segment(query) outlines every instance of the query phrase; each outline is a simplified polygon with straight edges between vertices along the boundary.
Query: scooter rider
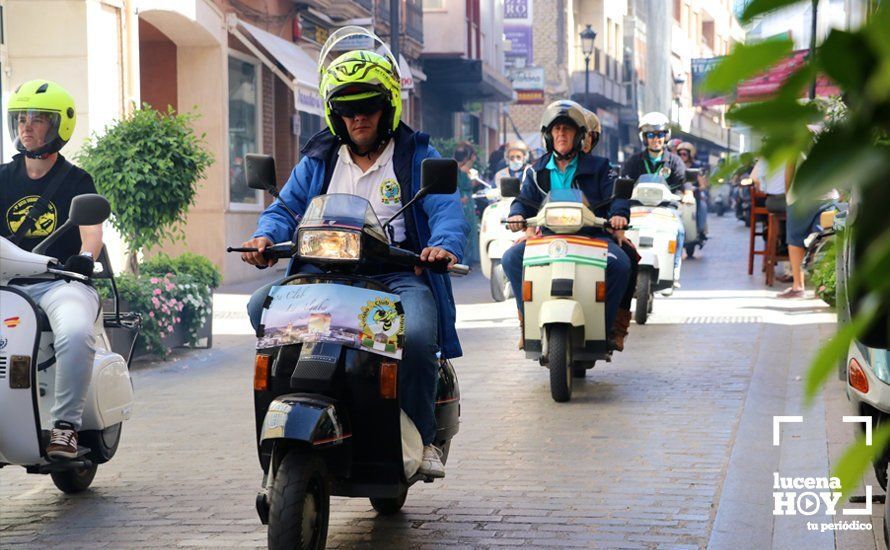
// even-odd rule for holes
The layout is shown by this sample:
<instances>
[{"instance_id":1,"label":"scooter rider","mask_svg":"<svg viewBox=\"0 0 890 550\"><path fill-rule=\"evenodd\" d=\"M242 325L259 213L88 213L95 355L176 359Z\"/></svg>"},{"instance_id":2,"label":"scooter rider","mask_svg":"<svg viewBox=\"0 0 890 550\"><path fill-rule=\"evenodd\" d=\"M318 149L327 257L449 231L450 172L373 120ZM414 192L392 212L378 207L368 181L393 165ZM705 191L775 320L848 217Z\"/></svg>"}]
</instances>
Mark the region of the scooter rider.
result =
<instances>
[{"instance_id":1,"label":"scooter rider","mask_svg":"<svg viewBox=\"0 0 890 550\"><path fill-rule=\"evenodd\" d=\"M667 116L658 112L651 112L646 114L641 118L639 126L639 136L645 150L633 155L626 160L622 172L624 176L636 180L643 174L656 174L664 177L670 189L675 193L682 192L682 202L690 204L695 202L692 185L685 181L685 165L679 156L665 150L665 142L670 139L670 122ZM681 223L677 240L677 247L675 257L675 281L678 278L685 238L685 230Z\"/></svg>"},{"instance_id":2,"label":"scooter rider","mask_svg":"<svg viewBox=\"0 0 890 550\"><path fill-rule=\"evenodd\" d=\"M525 219L536 215L538 208L533 205L539 204L551 189L578 188L591 206L611 197L615 177L611 171L607 159L583 153L582 144L587 133L587 124L582 107L574 101L562 100L550 104L544 111L541 121L542 140L546 146L547 153L537 160L523 180L519 197L511 205L511 215L508 219L510 229L516 231L522 230ZM608 261L606 271L607 288L606 303L606 326L611 330L619 303L627 287L630 268L628 257L612 239L608 239ZM504 270L514 289L522 288L524 243L520 242L505 252L502 261ZM595 214L610 218L610 224L615 231L627 226L629 207L626 200L616 200L607 208L601 208ZM520 320L523 314L523 302L520 292L516 297ZM606 236L598 230L593 230L597 236ZM520 348L525 344L521 338Z\"/></svg>"},{"instance_id":3,"label":"scooter rider","mask_svg":"<svg viewBox=\"0 0 890 550\"><path fill-rule=\"evenodd\" d=\"M613 236L627 256L630 263L630 269L627 288L621 300L616 316L613 335L616 351L624 351L624 341L628 334L632 314L630 308L635 291L640 257L631 241L625 237L625 231L612 231ZM591 111L585 109L585 118L587 122L587 134L582 144L582 151L588 155L598 143L601 133L601 124L599 118Z\"/></svg>"},{"instance_id":4,"label":"scooter rider","mask_svg":"<svg viewBox=\"0 0 890 550\"><path fill-rule=\"evenodd\" d=\"M261 214L253 237L242 246L263 249L273 243L290 240L298 224L278 201L284 201L297 215L302 215L313 197L327 193L347 193L368 198L380 220L389 218L421 188L417 177L423 159L440 157L429 144L429 136L412 130L401 121L401 85L396 63L390 56L364 50L356 50L339 55L322 73L319 92L325 103L325 118L328 128L312 137L276 201ZM458 357L462 354L455 327L456 310L448 276L433 274L416 267L413 271L383 271L374 277L400 296L407 320L404 357L398 373L402 408L413 421L421 435L424 449L420 472L432 477L445 476L440 451L432 444L436 431L434 407L438 367L437 350L446 358ZM417 252L425 263L447 259L453 265L463 254L467 230L457 192L452 195L428 195L412 207L408 216L397 218L392 225L392 243ZM248 312L255 329L259 324L263 303L272 284L255 292L248 306ZM271 266L275 261L265 259L261 253L244 253L241 260L260 267Z\"/></svg>"},{"instance_id":5,"label":"scooter rider","mask_svg":"<svg viewBox=\"0 0 890 550\"><path fill-rule=\"evenodd\" d=\"M697 177L697 181L693 184L694 190L693 194L696 200L696 224L699 241L707 240L707 221L708 207L707 200L708 180L706 175L700 172ZM676 153L683 161L686 168L693 168L702 170L703 166L696 158L697 151L694 145L688 142L681 142L676 149Z\"/></svg>"},{"instance_id":6,"label":"scooter rider","mask_svg":"<svg viewBox=\"0 0 890 550\"><path fill-rule=\"evenodd\" d=\"M9 98L8 119L10 134L18 151L11 162L0 166L0 234L28 252L67 220L71 202L75 196L97 192L91 176L65 159L59 152L72 136L77 116L73 99L60 85L39 78L22 84ZM31 281L12 285L30 296L47 315L54 337L55 358L58 364L55 383L55 404L51 411L53 427L46 453L51 458L76 458L79 431L91 377L95 350L93 326L99 311L98 295L94 288L77 281ZM92 276L94 262L103 248L101 225L80 227L79 231L70 231L49 247L45 254L64 262L64 270Z\"/></svg>"},{"instance_id":7,"label":"scooter rider","mask_svg":"<svg viewBox=\"0 0 890 550\"><path fill-rule=\"evenodd\" d=\"M507 177L512 177L522 179L525 171L529 168L528 164L530 153L528 146L522 140L518 140L507 143L504 153L504 158L508 166L500 170L495 174L494 181L496 185L499 185L501 179Z\"/></svg>"}]
</instances>

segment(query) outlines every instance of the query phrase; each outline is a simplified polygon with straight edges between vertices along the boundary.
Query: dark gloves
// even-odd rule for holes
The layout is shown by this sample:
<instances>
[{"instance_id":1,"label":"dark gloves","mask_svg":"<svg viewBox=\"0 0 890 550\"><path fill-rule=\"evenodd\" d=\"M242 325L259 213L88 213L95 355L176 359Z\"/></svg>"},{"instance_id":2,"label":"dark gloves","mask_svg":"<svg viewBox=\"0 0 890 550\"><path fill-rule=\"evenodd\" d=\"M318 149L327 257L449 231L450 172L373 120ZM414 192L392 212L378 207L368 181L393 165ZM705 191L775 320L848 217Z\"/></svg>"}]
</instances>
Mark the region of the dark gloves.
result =
<instances>
[{"instance_id":1,"label":"dark gloves","mask_svg":"<svg viewBox=\"0 0 890 550\"><path fill-rule=\"evenodd\" d=\"M73 272L88 277L92 277L94 268L94 260L88 256L78 255L73 255L66 261L62 269L65 271Z\"/></svg>"}]
</instances>

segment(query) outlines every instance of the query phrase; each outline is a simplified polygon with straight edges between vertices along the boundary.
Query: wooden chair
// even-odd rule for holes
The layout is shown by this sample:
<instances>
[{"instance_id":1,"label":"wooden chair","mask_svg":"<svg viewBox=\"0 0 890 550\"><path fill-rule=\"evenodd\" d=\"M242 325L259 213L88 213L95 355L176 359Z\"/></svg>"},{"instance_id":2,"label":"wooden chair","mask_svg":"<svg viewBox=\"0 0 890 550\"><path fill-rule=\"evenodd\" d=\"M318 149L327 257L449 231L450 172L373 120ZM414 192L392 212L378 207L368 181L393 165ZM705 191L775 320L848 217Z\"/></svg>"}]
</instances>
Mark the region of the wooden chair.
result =
<instances>
[{"instance_id":1,"label":"wooden chair","mask_svg":"<svg viewBox=\"0 0 890 550\"><path fill-rule=\"evenodd\" d=\"M775 267L779 261L786 261L789 259L787 254L779 255L778 250L780 242L779 238L780 228L780 223L786 220L786 213L769 213L767 225L767 238L766 253L764 261L765 273L765 281L767 286L773 286L775 281Z\"/></svg>"},{"instance_id":2,"label":"wooden chair","mask_svg":"<svg viewBox=\"0 0 890 550\"><path fill-rule=\"evenodd\" d=\"M767 233L767 223L763 223L760 231L757 230L757 222L759 217L768 215L769 213L764 204L766 196L766 194L752 186L751 193L750 226L749 250L748 261L748 274L753 275L754 256L758 255L763 256L765 261L766 252L766 248L757 251L755 244L757 237L764 238ZM759 201L761 206L756 206Z\"/></svg>"}]
</instances>

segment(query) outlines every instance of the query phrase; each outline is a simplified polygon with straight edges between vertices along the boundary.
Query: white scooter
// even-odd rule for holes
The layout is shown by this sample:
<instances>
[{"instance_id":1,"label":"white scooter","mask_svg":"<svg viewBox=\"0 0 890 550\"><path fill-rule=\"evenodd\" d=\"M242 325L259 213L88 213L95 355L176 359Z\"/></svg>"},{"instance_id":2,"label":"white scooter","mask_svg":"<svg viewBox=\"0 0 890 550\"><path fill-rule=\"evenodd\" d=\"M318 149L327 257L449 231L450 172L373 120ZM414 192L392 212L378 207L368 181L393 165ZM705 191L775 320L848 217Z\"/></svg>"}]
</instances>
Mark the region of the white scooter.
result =
<instances>
[{"instance_id":1,"label":"white scooter","mask_svg":"<svg viewBox=\"0 0 890 550\"><path fill-rule=\"evenodd\" d=\"M501 260L505 252L519 239L524 235L522 231L513 232L500 221L508 217L513 198L502 196L501 187L506 180L512 180L507 184L519 188L519 178L502 178L498 188L491 188L485 191L487 199L495 201L486 208L482 217L480 235L480 243L481 265L484 276L490 280L491 295L495 301L500 302L510 299L514 296L512 288L501 266Z\"/></svg>"},{"instance_id":2,"label":"white scooter","mask_svg":"<svg viewBox=\"0 0 890 550\"><path fill-rule=\"evenodd\" d=\"M17 279L74 280L89 283L90 279L79 274L61 270L57 259L41 254L66 231L77 230L78 225L98 225L108 218L110 210L107 200L98 195L81 195L72 200L69 220L30 252L24 251L5 238L0 237L0 369L0 468L11 465L24 466L28 473L50 474L56 486L65 493L76 493L87 489L95 476L98 465L114 457L120 439L122 422L130 417L134 398L127 360L112 351L105 326L128 328L138 334L139 315L121 316L117 310L117 293L105 250L97 265L103 272L94 276L110 278L115 296L115 313L109 316L99 315L95 323L96 353L80 431L78 456L70 460L50 460L45 453L52 425L49 413L55 401L56 363L53 348L53 335L47 318L30 297L9 284Z\"/></svg>"},{"instance_id":3,"label":"white scooter","mask_svg":"<svg viewBox=\"0 0 890 550\"><path fill-rule=\"evenodd\" d=\"M631 228L625 234L632 241L640 257L635 296L635 305L634 318L637 324L645 324L652 312L655 292L673 288L679 277L679 270L675 269L675 256L678 244L678 236L681 224L685 225L680 212L689 211L682 206L692 206L692 224L694 232L694 205L682 205L680 196L671 192L664 178L660 176L646 174L639 177L631 198Z\"/></svg>"},{"instance_id":4,"label":"white scooter","mask_svg":"<svg viewBox=\"0 0 890 550\"><path fill-rule=\"evenodd\" d=\"M604 239L577 235L584 227L609 228L608 220L595 216L594 210L618 198L627 200L632 195L633 179L617 179L613 196L600 204L588 206L582 193L576 189L555 190L545 197L537 216L525 219L527 226L544 228L555 235L527 239L523 261L523 286L521 290L524 304L524 333L526 357L538 360L550 370L550 395L557 403L571 400L573 377L581 378L599 360L611 361L611 351L605 319L607 244ZM510 189L505 185L501 188L503 196L518 196L519 189Z\"/></svg>"}]
</instances>

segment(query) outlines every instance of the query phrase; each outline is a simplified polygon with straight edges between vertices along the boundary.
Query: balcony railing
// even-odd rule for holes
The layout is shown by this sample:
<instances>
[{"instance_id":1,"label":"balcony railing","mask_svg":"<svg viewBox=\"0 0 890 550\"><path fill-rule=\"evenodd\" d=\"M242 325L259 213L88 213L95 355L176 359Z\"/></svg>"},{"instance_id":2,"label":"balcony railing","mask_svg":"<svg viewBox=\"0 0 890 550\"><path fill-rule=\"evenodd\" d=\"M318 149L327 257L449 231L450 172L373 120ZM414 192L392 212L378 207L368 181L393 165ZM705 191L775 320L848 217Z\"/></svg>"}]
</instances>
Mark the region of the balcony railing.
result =
<instances>
[{"instance_id":1,"label":"balcony railing","mask_svg":"<svg viewBox=\"0 0 890 550\"><path fill-rule=\"evenodd\" d=\"M417 41L423 44L423 13L422 0L406 0L405 9L406 13L405 22L405 26L406 34Z\"/></svg>"},{"instance_id":2,"label":"balcony railing","mask_svg":"<svg viewBox=\"0 0 890 550\"><path fill-rule=\"evenodd\" d=\"M400 32L407 34L408 36L421 43L423 42L423 15L422 0L401 0L400 23ZM376 0L376 8L375 13L378 20L388 26L390 21L390 0Z\"/></svg>"}]
</instances>

